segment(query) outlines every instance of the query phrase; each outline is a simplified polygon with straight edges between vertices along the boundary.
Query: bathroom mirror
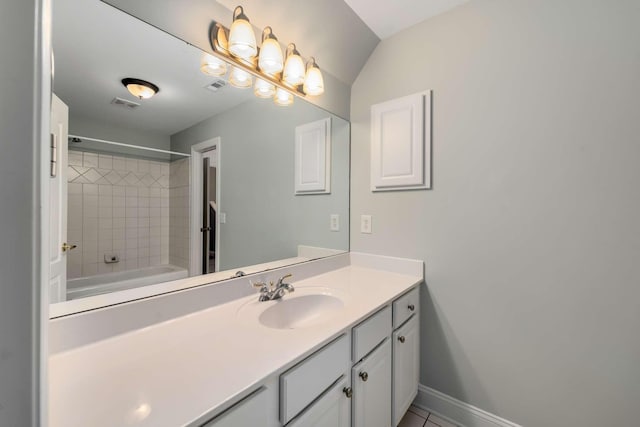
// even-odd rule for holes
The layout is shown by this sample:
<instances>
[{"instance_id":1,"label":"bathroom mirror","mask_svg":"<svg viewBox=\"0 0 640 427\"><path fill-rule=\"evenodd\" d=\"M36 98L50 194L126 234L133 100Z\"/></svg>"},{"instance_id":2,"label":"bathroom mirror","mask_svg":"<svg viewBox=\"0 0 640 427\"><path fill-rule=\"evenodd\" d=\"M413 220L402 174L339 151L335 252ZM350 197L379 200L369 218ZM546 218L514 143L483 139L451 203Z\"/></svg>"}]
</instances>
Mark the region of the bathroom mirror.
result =
<instances>
[{"instance_id":1,"label":"bathroom mirror","mask_svg":"<svg viewBox=\"0 0 640 427\"><path fill-rule=\"evenodd\" d=\"M272 99L258 99L251 88L240 89L228 84L227 75L219 78L200 71L206 53L99 0L58 0L53 3L52 34L55 66L52 141L58 141L57 169L51 185L59 189L53 193L52 222L55 231L52 241L52 278L50 288L53 317L210 282L344 252L349 250L349 122L298 98L288 108L275 105ZM327 148L322 170L330 176L324 191L296 192L295 176L313 173L317 164L306 156L296 175L296 130L320 124ZM130 78L147 81L158 92L148 98L137 98L121 80ZM207 273L207 280L186 279Z\"/></svg>"}]
</instances>

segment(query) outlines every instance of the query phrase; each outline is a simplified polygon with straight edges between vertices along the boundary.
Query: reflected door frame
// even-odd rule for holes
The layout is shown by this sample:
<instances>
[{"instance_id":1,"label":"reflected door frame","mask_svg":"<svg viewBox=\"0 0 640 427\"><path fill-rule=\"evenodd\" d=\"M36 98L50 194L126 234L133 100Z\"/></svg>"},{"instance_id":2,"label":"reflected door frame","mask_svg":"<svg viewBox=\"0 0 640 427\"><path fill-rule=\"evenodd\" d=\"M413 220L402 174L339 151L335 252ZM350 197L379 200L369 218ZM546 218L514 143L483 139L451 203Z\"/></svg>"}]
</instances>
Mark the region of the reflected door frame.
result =
<instances>
[{"instance_id":1,"label":"reflected door frame","mask_svg":"<svg viewBox=\"0 0 640 427\"><path fill-rule=\"evenodd\" d=\"M203 234L201 230L203 226L202 204L201 202L204 185L203 180L203 153L213 149L217 151L218 162L216 170L216 195L218 210L220 213L222 204L221 179L221 137L217 137L195 144L191 146L190 169L190 248L189 271L189 276L198 276L202 274L203 238ZM220 254L220 214L216 215L215 258L215 268L216 272L220 270L219 266Z\"/></svg>"}]
</instances>

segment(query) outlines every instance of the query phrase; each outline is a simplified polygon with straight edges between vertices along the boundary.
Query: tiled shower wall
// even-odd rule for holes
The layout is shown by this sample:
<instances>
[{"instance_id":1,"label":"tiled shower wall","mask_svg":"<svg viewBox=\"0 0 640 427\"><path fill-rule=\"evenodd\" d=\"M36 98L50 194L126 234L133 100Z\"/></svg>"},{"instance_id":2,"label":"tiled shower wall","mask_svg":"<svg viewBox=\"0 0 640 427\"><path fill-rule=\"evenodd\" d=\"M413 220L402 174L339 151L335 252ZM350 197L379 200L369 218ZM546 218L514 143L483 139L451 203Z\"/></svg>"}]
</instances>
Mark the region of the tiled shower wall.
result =
<instances>
[{"instance_id":1,"label":"tiled shower wall","mask_svg":"<svg viewBox=\"0 0 640 427\"><path fill-rule=\"evenodd\" d=\"M68 279L169 263L169 163L75 151L69 151L68 184L68 242L79 246L68 253ZM119 263L108 264L103 261L106 254L118 254Z\"/></svg>"},{"instance_id":2,"label":"tiled shower wall","mask_svg":"<svg viewBox=\"0 0 640 427\"><path fill-rule=\"evenodd\" d=\"M170 241L169 260L171 264L188 269L190 256L189 208L190 160L188 159L180 159L182 160L173 161L170 166L170 181L169 185L170 189Z\"/></svg>"}]
</instances>

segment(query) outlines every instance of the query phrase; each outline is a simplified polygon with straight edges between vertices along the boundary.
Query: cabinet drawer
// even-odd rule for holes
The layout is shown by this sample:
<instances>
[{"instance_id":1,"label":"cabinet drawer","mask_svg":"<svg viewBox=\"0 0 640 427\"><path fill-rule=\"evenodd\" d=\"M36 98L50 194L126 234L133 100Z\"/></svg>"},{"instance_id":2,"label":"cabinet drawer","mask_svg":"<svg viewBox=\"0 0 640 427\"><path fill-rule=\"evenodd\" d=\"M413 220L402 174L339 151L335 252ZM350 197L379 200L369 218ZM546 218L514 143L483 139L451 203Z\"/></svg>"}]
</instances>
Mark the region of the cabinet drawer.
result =
<instances>
[{"instance_id":1,"label":"cabinet drawer","mask_svg":"<svg viewBox=\"0 0 640 427\"><path fill-rule=\"evenodd\" d=\"M345 373L349 358L349 342L347 336L344 335L335 340L280 376L280 417L283 424L287 423L319 396Z\"/></svg>"},{"instance_id":2,"label":"cabinet drawer","mask_svg":"<svg viewBox=\"0 0 640 427\"><path fill-rule=\"evenodd\" d=\"M359 361L371 351L386 337L391 333L391 307L387 306L353 328L352 333L353 346L352 359L354 363Z\"/></svg>"},{"instance_id":3,"label":"cabinet drawer","mask_svg":"<svg viewBox=\"0 0 640 427\"><path fill-rule=\"evenodd\" d=\"M202 425L202 427L231 427L255 425L264 425L268 417L268 409L269 401L264 386L258 390L245 398L218 416Z\"/></svg>"},{"instance_id":4,"label":"cabinet drawer","mask_svg":"<svg viewBox=\"0 0 640 427\"><path fill-rule=\"evenodd\" d=\"M393 329L397 328L403 324L411 315L419 311L419 287L416 287L393 302Z\"/></svg>"}]
</instances>

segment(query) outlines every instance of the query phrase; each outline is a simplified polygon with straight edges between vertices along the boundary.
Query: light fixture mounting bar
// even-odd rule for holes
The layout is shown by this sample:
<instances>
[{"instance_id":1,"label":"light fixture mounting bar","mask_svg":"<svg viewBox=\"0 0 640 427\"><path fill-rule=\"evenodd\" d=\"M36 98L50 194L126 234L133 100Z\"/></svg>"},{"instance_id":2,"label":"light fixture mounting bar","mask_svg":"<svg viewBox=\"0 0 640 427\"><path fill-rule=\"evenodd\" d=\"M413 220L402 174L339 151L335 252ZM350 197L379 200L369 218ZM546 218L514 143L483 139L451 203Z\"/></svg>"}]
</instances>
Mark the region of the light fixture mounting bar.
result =
<instances>
[{"instance_id":1,"label":"light fixture mounting bar","mask_svg":"<svg viewBox=\"0 0 640 427\"><path fill-rule=\"evenodd\" d=\"M256 67L256 65L249 62L233 56L218 42L218 34L222 31L227 38L230 30L220 23L213 20L210 28L209 39L211 47L213 51L213 55L231 64L232 65L245 71L257 78L261 79L302 99L306 99L306 95L303 90L301 85L295 87L285 84L280 80L275 77L265 73L260 72Z\"/></svg>"}]
</instances>

